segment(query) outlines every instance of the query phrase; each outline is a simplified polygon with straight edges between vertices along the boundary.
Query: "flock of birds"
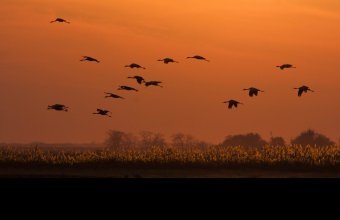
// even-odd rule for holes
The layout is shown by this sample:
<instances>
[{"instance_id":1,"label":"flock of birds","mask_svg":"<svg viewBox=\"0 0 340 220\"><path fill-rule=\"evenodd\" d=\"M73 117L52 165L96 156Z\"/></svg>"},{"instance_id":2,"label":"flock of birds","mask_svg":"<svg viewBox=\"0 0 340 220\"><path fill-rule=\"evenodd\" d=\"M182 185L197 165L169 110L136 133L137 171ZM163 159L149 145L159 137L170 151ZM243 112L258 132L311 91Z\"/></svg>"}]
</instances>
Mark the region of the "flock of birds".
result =
<instances>
[{"instance_id":1,"label":"flock of birds","mask_svg":"<svg viewBox=\"0 0 340 220\"><path fill-rule=\"evenodd\" d=\"M128 79L134 79L140 85L144 84L146 87L153 86L164 87L161 85L162 81L146 81L142 76L136 75L137 76L128 77ZM68 111L69 107L62 104L55 104L50 106L49 104L48 109L59 111ZM265 92L261 90L254 87L248 88L243 90L248 92L250 97L258 96L259 92ZM234 107L237 108L239 104L244 104L236 100L231 99L222 103L228 104L228 108L231 109ZM314 92L307 86L303 85L303 86L293 89L298 89L298 96L301 97L303 93ZM92 113L104 116L113 117L109 114L113 114L109 110L101 109L97 109L97 111ZM174 63L180 63L171 58L165 58L157 60L165 64ZM84 56L80 61L84 61L100 63L100 61L92 57L88 56ZM146 68L136 63L132 63L132 64L124 66L132 69L146 69ZM119 86L117 90L121 90L132 91L138 92L138 90L132 87L123 85L124 86ZM106 92L105 98L124 99L124 98L116 94ZM297 68L291 64L283 64L276 67L282 70L292 68ZM194 59L209 62L211 61L203 57L198 55L194 55L196 56L187 57L187 59ZM62 18L57 18L50 22L53 23L57 22L61 23L65 23L70 24L70 22Z\"/></svg>"}]
</instances>

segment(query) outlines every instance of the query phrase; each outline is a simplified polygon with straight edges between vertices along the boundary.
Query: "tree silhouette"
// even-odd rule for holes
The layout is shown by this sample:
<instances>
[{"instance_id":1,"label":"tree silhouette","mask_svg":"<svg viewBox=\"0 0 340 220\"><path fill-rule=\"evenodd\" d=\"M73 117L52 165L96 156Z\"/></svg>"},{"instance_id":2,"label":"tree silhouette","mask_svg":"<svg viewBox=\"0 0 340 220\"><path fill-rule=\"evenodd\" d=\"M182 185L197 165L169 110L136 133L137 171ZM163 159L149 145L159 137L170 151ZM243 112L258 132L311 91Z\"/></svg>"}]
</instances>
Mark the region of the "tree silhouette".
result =
<instances>
[{"instance_id":1,"label":"tree silhouette","mask_svg":"<svg viewBox=\"0 0 340 220\"><path fill-rule=\"evenodd\" d=\"M137 143L138 142L136 137L134 135L126 133L121 131L114 130L110 130L107 132L108 136L107 140L105 141L105 145L109 148L115 150L122 150L136 147Z\"/></svg>"},{"instance_id":2,"label":"tree silhouette","mask_svg":"<svg viewBox=\"0 0 340 220\"><path fill-rule=\"evenodd\" d=\"M159 133L155 133L148 131L142 131L144 132L140 132L140 137L139 146L144 148L151 147L166 147L167 145L166 141L163 134Z\"/></svg>"},{"instance_id":3,"label":"tree silhouette","mask_svg":"<svg viewBox=\"0 0 340 220\"><path fill-rule=\"evenodd\" d=\"M272 146L285 146L286 144L286 143L283 137L271 137L269 144Z\"/></svg>"},{"instance_id":4,"label":"tree silhouette","mask_svg":"<svg viewBox=\"0 0 340 220\"><path fill-rule=\"evenodd\" d=\"M301 134L291 141L291 144L296 145L300 145L304 146L308 145L325 146L330 146L335 144L334 142L329 139L329 138L322 134L320 134L311 129L304 131Z\"/></svg>"},{"instance_id":5,"label":"tree silhouette","mask_svg":"<svg viewBox=\"0 0 340 220\"><path fill-rule=\"evenodd\" d=\"M185 149L192 148L206 148L209 144L203 141L201 141L197 139L193 136L189 134L177 133L176 133L171 136L171 146L177 148L181 148Z\"/></svg>"},{"instance_id":6,"label":"tree silhouette","mask_svg":"<svg viewBox=\"0 0 340 220\"><path fill-rule=\"evenodd\" d=\"M230 135L226 137L222 144L222 146L235 146L254 147L262 147L266 145L267 143L259 134L255 133L251 133L247 134L231 135Z\"/></svg>"}]
</instances>

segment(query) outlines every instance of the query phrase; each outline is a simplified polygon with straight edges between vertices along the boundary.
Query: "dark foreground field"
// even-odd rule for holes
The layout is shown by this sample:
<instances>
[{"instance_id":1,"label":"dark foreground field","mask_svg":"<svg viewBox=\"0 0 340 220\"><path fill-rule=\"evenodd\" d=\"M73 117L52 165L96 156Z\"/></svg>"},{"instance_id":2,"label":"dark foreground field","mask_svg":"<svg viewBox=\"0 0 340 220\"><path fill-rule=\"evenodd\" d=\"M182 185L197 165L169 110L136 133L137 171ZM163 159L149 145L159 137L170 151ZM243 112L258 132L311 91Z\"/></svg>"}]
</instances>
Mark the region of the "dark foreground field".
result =
<instances>
[{"instance_id":1,"label":"dark foreground field","mask_svg":"<svg viewBox=\"0 0 340 220\"><path fill-rule=\"evenodd\" d=\"M153 147L141 149L86 149L78 150L31 147L26 148L4 147L0 148L0 177L5 178L19 177L74 178L82 177L117 178L250 178L329 178L340 177L340 146L334 146L325 147L309 146L267 146L259 148L247 148L238 146L224 147L213 146L206 148L190 148L182 149Z\"/></svg>"},{"instance_id":2,"label":"dark foreground field","mask_svg":"<svg viewBox=\"0 0 340 220\"><path fill-rule=\"evenodd\" d=\"M268 169L245 168L229 169L204 169L200 168L192 169L194 168L188 169L184 168L180 169L150 169L146 168L142 169L122 168L97 169L79 168L80 169L72 168L0 168L0 178L340 178L340 169L336 170L317 170L319 171L305 169L303 170L285 170L279 169L275 170L274 168Z\"/></svg>"}]
</instances>

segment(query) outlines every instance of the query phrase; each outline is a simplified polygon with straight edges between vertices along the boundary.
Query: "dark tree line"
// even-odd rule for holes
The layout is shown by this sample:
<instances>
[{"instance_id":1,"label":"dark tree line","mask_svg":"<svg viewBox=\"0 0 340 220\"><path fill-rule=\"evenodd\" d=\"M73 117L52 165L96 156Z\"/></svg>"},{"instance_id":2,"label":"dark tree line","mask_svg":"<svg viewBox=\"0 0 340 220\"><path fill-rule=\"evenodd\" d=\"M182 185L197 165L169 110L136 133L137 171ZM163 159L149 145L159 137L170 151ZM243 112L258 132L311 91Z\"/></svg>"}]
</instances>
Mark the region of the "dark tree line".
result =
<instances>
[{"instance_id":1,"label":"dark tree line","mask_svg":"<svg viewBox=\"0 0 340 220\"><path fill-rule=\"evenodd\" d=\"M234 135L227 136L223 142L221 146L239 146L237 145L248 147L261 147L266 145L277 146L283 146L287 144L283 137L271 137L269 142L265 141L259 134L253 133L248 134ZM290 144L295 145L300 145L305 146L309 145L314 146L314 145L322 147L327 146L335 145L335 142L334 142L324 135L316 132L310 129L309 130L301 132L299 135L290 141Z\"/></svg>"},{"instance_id":2,"label":"dark tree line","mask_svg":"<svg viewBox=\"0 0 340 220\"><path fill-rule=\"evenodd\" d=\"M197 148L205 148L213 145L197 139L191 135L181 133L177 133L171 136L170 141L167 141L163 134L146 131L141 132L137 135L115 130L110 130L108 133L108 137L105 143L106 146L112 149L121 150L135 148L162 147L173 147L182 149ZM230 135L225 138L223 142L218 145L221 146L233 146L256 147L262 147L266 145L277 146L283 146L288 144L283 137L273 137L268 141L264 140L258 133L249 133L245 134ZM324 135L318 133L310 129L309 130L301 132L298 136L291 140L289 144L296 145L300 145L304 146L309 145L313 146L316 145L321 147L335 145L334 142Z\"/></svg>"},{"instance_id":3,"label":"dark tree line","mask_svg":"<svg viewBox=\"0 0 340 220\"><path fill-rule=\"evenodd\" d=\"M177 133L171 136L170 142L167 141L163 134L159 133L155 133L148 131L144 131L139 133L139 135L135 135L133 134L115 130L109 130L108 133L108 137L105 143L106 146L112 149L122 150L127 149L135 148L160 147L171 147L182 148L186 149L192 147L198 147L202 148L212 145L202 141L198 140L191 135L181 133Z\"/></svg>"}]
</instances>

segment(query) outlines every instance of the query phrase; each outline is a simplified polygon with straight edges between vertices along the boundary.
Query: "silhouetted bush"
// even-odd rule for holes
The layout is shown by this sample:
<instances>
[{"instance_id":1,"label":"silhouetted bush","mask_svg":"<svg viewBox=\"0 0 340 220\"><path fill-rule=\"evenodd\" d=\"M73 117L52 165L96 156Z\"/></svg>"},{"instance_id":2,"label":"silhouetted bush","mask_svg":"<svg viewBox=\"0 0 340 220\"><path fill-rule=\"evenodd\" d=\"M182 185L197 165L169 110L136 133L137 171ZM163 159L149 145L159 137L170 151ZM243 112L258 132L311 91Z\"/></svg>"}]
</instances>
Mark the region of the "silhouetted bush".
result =
<instances>
[{"instance_id":1,"label":"silhouetted bush","mask_svg":"<svg viewBox=\"0 0 340 220\"><path fill-rule=\"evenodd\" d=\"M255 133L250 133L248 134L230 135L226 137L223 143L222 142L222 146L235 146L254 147L262 147L266 145L267 143L259 134Z\"/></svg>"},{"instance_id":2,"label":"silhouetted bush","mask_svg":"<svg viewBox=\"0 0 340 220\"><path fill-rule=\"evenodd\" d=\"M327 146L335 145L335 143L329 139L329 138L322 134L320 134L316 132L313 130L309 129L309 130L302 132L301 134L291 141L291 144L296 145L300 145L304 146L308 145Z\"/></svg>"},{"instance_id":3,"label":"silhouetted bush","mask_svg":"<svg viewBox=\"0 0 340 220\"><path fill-rule=\"evenodd\" d=\"M283 137L272 137L270 140L269 144L272 146L285 146L286 144L286 143Z\"/></svg>"}]
</instances>

